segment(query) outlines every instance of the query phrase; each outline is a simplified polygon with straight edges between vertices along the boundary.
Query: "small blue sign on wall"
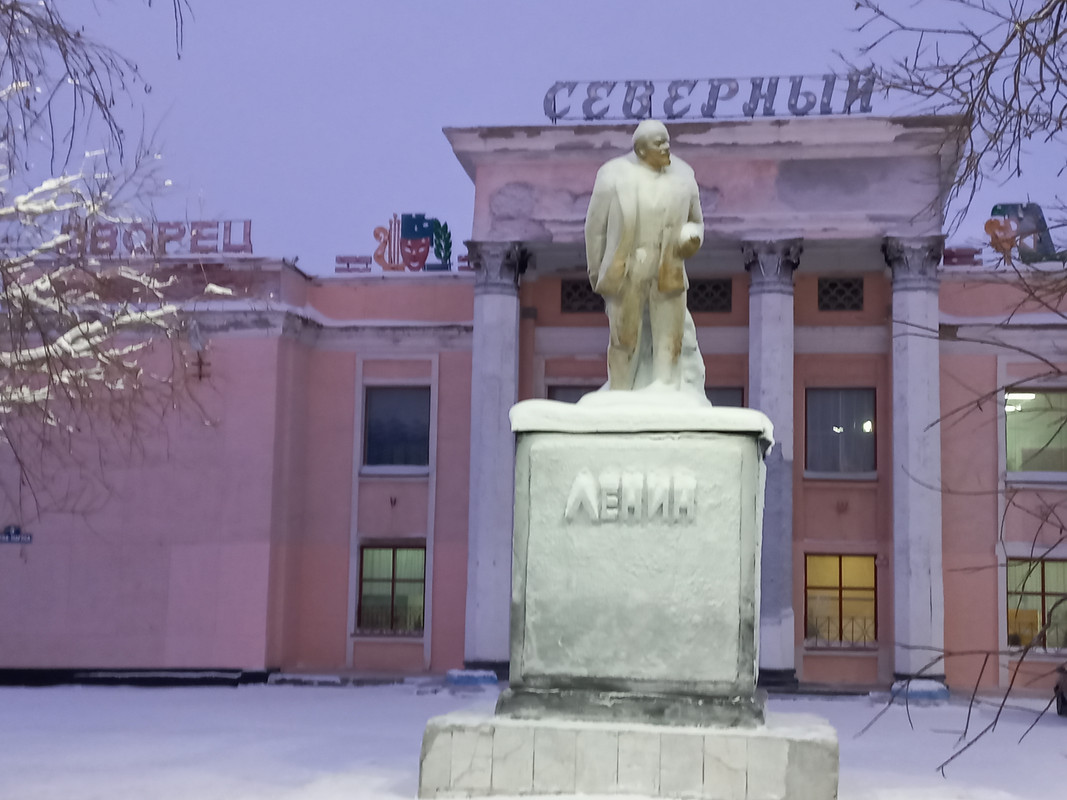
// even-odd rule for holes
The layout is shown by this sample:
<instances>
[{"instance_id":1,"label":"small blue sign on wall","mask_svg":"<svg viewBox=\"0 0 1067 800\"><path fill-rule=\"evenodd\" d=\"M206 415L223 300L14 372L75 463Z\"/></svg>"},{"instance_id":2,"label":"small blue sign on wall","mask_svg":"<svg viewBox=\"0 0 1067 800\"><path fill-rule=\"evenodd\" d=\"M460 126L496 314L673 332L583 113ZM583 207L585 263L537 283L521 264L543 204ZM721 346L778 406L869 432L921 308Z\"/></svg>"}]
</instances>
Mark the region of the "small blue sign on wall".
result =
<instances>
[{"instance_id":1,"label":"small blue sign on wall","mask_svg":"<svg viewBox=\"0 0 1067 800\"><path fill-rule=\"evenodd\" d=\"M24 532L19 526L10 525L4 527L0 533L0 543L4 543L27 544L32 542L32 534Z\"/></svg>"}]
</instances>

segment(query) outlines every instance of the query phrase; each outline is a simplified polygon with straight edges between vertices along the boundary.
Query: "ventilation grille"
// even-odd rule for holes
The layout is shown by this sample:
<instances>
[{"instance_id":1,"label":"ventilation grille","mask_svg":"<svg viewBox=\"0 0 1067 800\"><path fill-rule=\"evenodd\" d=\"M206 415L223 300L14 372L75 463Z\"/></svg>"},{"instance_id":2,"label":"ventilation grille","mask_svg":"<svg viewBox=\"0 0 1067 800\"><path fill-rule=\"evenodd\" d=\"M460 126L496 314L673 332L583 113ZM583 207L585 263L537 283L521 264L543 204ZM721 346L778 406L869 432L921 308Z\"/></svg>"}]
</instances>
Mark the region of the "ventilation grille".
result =
<instances>
[{"instance_id":1,"label":"ventilation grille","mask_svg":"<svg viewBox=\"0 0 1067 800\"><path fill-rule=\"evenodd\" d=\"M728 279L691 280L687 298L687 306L691 312L729 313L732 309L732 281ZM561 281L561 312L566 313L604 313L604 299L594 292L586 280L575 279Z\"/></svg>"},{"instance_id":2,"label":"ventilation grille","mask_svg":"<svg viewBox=\"0 0 1067 800\"><path fill-rule=\"evenodd\" d=\"M587 280L582 279L578 280L562 280L561 285L561 313L603 313L605 308L603 298L594 292Z\"/></svg>"},{"instance_id":3,"label":"ventilation grille","mask_svg":"<svg viewBox=\"0 0 1067 800\"><path fill-rule=\"evenodd\" d=\"M818 311L863 311L863 278L818 278Z\"/></svg>"},{"instance_id":4,"label":"ventilation grille","mask_svg":"<svg viewBox=\"0 0 1067 800\"><path fill-rule=\"evenodd\" d=\"M688 290L687 303L690 312L703 312L726 313L732 311L732 281L728 279L702 279L690 281L690 285Z\"/></svg>"}]
</instances>

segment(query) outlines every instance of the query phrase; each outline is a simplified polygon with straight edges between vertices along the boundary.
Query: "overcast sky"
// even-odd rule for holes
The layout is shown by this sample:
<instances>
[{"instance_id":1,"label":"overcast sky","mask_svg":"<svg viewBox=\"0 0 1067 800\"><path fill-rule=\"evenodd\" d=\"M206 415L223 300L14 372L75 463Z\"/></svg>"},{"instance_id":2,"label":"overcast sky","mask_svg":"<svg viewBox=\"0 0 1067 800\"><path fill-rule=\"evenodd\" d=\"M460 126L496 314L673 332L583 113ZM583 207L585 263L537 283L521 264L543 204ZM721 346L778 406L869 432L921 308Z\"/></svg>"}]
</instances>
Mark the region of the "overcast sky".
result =
<instances>
[{"instance_id":1,"label":"overcast sky","mask_svg":"<svg viewBox=\"0 0 1067 800\"><path fill-rule=\"evenodd\" d=\"M560 79L696 78L815 74L842 67L836 52L851 52L861 39L852 31L863 19L851 0L750 0L731 2L684 0L344 0L192 0L193 16L186 22L181 60L176 59L169 0L155 0L151 10L135 0L62 0L93 35L138 61L152 91L143 96L147 126L154 130L172 186L156 205L160 217L252 219L256 254L299 258L299 265L310 272L331 273L336 254L370 254L376 246L371 232L395 213L421 212L449 223L457 241L470 236L474 190L440 130L445 126L545 124L542 103L547 88Z\"/></svg>"}]
</instances>

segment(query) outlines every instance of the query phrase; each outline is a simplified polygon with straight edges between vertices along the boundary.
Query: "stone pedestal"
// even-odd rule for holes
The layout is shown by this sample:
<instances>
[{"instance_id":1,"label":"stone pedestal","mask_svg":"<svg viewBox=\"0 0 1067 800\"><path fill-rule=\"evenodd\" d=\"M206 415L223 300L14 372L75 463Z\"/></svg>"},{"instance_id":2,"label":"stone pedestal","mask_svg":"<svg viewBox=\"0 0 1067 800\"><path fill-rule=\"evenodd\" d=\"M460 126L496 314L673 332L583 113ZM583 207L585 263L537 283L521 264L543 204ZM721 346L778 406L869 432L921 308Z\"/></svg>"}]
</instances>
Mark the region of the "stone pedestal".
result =
<instances>
[{"instance_id":1,"label":"stone pedestal","mask_svg":"<svg viewBox=\"0 0 1067 800\"><path fill-rule=\"evenodd\" d=\"M596 392L575 405L538 401L521 402L511 413L517 435L515 517L513 559L510 689L503 694L497 712L530 718L550 715L591 719L629 719L690 724L757 724L762 718L762 700L755 695L759 540L763 490L763 449L769 444L770 424L759 411L719 408L681 394L650 392Z\"/></svg>"},{"instance_id":2,"label":"stone pedestal","mask_svg":"<svg viewBox=\"0 0 1067 800\"><path fill-rule=\"evenodd\" d=\"M766 723L749 728L679 726L544 719L538 721L458 713L430 719L422 745L419 797L541 796L564 795L632 795L669 798L705 798L709 800L831 800L837 796L838 752L836 732L829 724L815 716L796 714L768 714Z\"/></svg>"},{"instance_id":3,"label":"stone pedestal","mask_svg":"<svg viewBox=\"0 0 1067 800\"><path fill-rule=\"evenodd\" d=\"M713 407L683 393L650 389L637 392L597 392L573 405L540 400L521 402L511 412L512 429L517 433L509 689L502 693L494 717L448 716L430 722L423 742L421 796L532 795L584 793L766 800L830 800L836 795L837 739L826 723L765 719L762 694L756 691L759 632L760 550L766 451L771 442L770 421L756 410Z\"/></svg>"}]
</instances>

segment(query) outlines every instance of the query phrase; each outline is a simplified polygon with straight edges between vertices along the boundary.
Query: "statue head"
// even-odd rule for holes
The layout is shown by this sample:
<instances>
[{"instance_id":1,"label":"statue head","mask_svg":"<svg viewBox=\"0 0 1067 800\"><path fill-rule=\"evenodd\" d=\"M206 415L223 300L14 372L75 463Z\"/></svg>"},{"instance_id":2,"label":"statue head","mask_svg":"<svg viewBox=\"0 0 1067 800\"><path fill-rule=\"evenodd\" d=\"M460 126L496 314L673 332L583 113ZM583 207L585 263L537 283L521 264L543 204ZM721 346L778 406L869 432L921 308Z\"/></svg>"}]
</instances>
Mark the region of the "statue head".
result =
<instances>
[{"instance_id":1,"label":"statue head","mask_svg":"<svg viewBox=\"0 0 1067 800\"><path fill-rule=\"evenodd\" d=\"M657 120L647 119L640 122L634 132L632 140L635 154L643 161L651 167L658 170L665 169L670 163L670 137L664 124Z\"/></svg>"}]
</instances>

